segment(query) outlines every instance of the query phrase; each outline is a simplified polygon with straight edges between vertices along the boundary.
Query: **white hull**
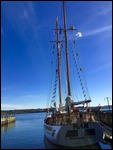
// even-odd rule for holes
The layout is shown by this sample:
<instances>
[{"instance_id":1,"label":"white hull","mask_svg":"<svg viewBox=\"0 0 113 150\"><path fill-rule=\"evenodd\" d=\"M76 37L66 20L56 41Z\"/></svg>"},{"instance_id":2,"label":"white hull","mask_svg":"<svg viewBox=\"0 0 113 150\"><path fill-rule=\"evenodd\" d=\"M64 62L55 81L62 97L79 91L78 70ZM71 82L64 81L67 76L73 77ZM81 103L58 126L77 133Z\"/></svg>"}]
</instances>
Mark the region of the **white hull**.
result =
<instances>
[{"instance_id":1,"label":"white hull","mask_svg":"<svg viewBox=\"0 0 113 150\"><path fill-rule=\"evenodd\" d=\"M61 146L70 147L77 147L91 145L98 143L98 141L102 138L103 134L103 132L100 126L97 122L84 122L77 125L72 124L56 125L49 125L45 123L44 126L44 132L45 136L48 140L54 144Z\"/></svg>"}]
</instances>

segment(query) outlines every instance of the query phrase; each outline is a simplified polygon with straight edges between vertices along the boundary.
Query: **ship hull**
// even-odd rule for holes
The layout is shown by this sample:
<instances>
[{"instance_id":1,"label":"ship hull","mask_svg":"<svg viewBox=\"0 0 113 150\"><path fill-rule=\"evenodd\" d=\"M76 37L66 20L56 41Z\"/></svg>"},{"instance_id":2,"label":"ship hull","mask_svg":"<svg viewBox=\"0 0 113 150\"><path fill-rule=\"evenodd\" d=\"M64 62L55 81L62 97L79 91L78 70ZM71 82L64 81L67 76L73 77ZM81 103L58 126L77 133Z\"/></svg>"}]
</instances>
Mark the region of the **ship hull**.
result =
<instances>
[{"instance_id":1,"label":"ship hull","mask_svg":"<svg viewBox=\"0 0 113 150\"><path fill-rule=\"evenodd\" d=\"M61 146L68 147L80 147L84 146L93 145L97 143L98 143L99 140L102 139L103 135L103 133L102 129L98 123L96 122L83 122L79 124L72 124L56 125L49 125L45 123L44 126L44 132L45 136L48 140L54 144Z\"/></svg>"}]
</instances>

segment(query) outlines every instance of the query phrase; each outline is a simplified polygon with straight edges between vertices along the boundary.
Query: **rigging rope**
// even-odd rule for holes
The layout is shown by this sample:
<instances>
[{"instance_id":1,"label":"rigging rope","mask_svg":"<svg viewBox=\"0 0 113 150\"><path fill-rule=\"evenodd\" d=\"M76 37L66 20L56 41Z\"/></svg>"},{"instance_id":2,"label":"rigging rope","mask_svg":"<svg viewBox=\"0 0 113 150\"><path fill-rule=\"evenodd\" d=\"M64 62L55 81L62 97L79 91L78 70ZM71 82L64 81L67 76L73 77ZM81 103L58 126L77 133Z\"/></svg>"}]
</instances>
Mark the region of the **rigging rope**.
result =
<instances>
[{"instance_id":1,"label":"rigging rope","mask_svg":"<svg viewBox=\"0 0 113 150\"><path fill-rule=\"evenodd\" d=\"M47 105L46 105L48 109L50 105L51 94L53 93L51 93L52 91L52 85L53 79L53 75L54 71L53 73L54 69L54 68L53 64L54 66L53 59L54 61L53 52L52 54L51 67L51 73L50 78L51 76L50 85L50 89L48 98Z\"/></svg>"},{"instance_id":2,"label":"rigging rope","mask_svg":"<svg viewBox=\"0 0 113 150\"><path fill-rule=\"evenodd\" d=\"M85 88L85 84L84 86L85 82L84 84L81 77L81 72L84 70L80 67L79 62L79 57L77 49L75 53L74 52L73 48L72 50L72 45L71 47L72 51L71 51L74 61L76 67L77 73L80 83L82 92L85 99L86 101L87 97L86 91ZM75 42L74 41L74 43L75 43ZM75 54L76 54L76 55L75 56Z\"/></svg>"},{"instance_id":3,"label":"rigging rope","mask_svg":"<svg viewBox=\"0 0 113 150\"><path fill-rule=\"evenodd\" d=\"M78 66L82 66L82 71L84 82L87 93L89 99L91 99L88 88L86 80L84 71L83 66L81 62L80 56L78 57L79 61L78 61L80 65ZM77 50L78 49L78 45L76 41Z\"/></svg>"},{"instance_id":4,"label":"rigging rope","mask_svg":"<svg viewBox=\"0 0 113 150\"><path fill-rule=\"evenodd\" d=\"M79 86L78 86L76 81L73 82L72 84L73 85L73 83L75 83L75 85L77 85L77 87L75 86L76 87L76 90L74 89L73 91L75 91L75 94L79 102L79 98L77 93L79 93L80 96L80 99L84 99L82 97L79 90ZM71 53L72 55L75 56L73 55L73 51L72 51L72 45L71 45L71 42L69 42L69 46L70 46ZM76 77L75 69L72 70L74 72L72 72L74 75ZM76 78L73 78L74 81ZM75 58L73 57L76 62ZM73 68L75 67L73 66ZM78 92L76 92L77 90ZM73 64L73 62L72 63ZM72 59L71 59L72 60ZM77 67L77 66L76 66ZM77 68L78 69L78 68ZM71 71L71 70L70 70Z\"/></svg>"}]
</instances>

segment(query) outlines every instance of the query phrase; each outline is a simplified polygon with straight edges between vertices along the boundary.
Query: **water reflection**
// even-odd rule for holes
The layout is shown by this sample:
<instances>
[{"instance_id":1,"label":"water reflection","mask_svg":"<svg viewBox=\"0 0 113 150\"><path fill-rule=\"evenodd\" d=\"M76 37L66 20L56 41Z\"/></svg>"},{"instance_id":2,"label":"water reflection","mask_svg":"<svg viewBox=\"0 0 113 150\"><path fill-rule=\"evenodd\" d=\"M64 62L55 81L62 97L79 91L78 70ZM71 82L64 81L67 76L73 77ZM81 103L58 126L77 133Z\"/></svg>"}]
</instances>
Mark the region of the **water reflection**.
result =
<instances>
[{"instance_id":1,"label":"water reflection","mask_svg":"<svg viewBox=\"0 0 113 150\"><path fill-rule=\"evenodd\" d=\"M56 146L58 145L52 144L49 140L48 142L47 138L44 137L44 142L46 150L47 149L71 149L67 147ZM81 147L71 148L72 149L101 149L101 146L98 144L96 144L94 145Z\"/></svg>"},{"instance_id":2,"label":"water reflection","mask_svg":"<svg viewBox=\"0 0 113 150\"><path fill-rule=\"evenodd\" d=\"M1 126L1 131L2 133L7 132L12 128L14 128L15 124L15 122L11 122L11 123L4 125Z\"/></svg>"}]
</instances>

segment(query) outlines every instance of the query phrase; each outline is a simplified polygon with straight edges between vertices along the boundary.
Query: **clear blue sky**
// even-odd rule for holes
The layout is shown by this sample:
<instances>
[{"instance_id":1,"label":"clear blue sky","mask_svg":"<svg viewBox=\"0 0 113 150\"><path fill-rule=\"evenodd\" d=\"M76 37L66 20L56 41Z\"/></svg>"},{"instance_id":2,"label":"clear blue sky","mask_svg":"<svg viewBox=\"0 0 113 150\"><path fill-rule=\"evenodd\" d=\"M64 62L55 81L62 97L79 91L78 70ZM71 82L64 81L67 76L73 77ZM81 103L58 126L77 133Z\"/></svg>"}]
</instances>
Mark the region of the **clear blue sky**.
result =
<instances>
[{"instance_id":1,"label":"clear blue sky","mask_svg":"<svg viewBox=\"0 0 113 150\"><path fill-rule=\"evenodd\" d=\"M55 24L56 16L60 14L62 6L60 1L43 1L37 2L33 1L27 2L19 1L15 2L2 2L1 5L1 58L1 109L13 109L36 108L45 108L49 97L50 89L52 50L51 43L49 42L52 38L53 29L55 28ZM93 106L100 104L105 106L108 102L103 99L106 97L112 97L112 2L110 1L71 1L72 2L66 1L67 11L67 16L71 18L69 23L68 21L66 26L74 25L81 32L83 36L79 39L79 46L80 54L85 73L86 78L89 91L92 101L90 105ZM110 104L112 104L112 100L110 100Z\"/></svg>"}]
</instances>

